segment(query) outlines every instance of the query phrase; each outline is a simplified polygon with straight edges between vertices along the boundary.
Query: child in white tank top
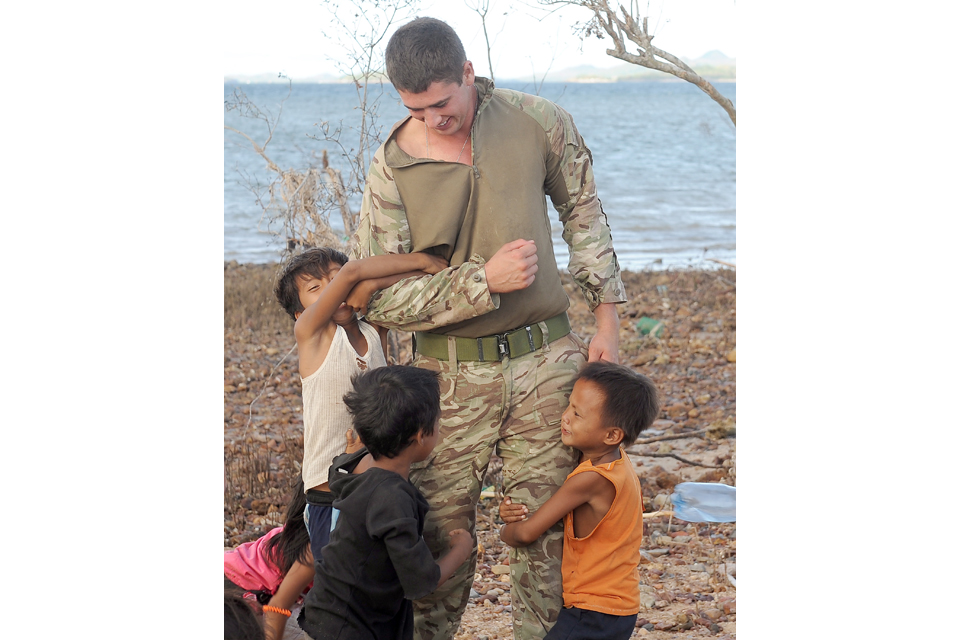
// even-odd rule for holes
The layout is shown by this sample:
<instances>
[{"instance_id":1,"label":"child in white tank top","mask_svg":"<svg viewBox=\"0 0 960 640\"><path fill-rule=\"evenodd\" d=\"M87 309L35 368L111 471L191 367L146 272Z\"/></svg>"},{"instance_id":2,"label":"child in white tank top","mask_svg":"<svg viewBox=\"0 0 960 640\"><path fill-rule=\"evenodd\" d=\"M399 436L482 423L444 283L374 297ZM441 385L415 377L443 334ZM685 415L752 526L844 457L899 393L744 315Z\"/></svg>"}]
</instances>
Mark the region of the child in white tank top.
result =
<instances>
[{"instance_id":1,"label":"child in white tank top","mask_svg":"<svg viewBox=\"0 0 960 640\"><path fill-rule=\"evenodd\" d=\"M363 370L384 366L387 330L359 320L357 313L362 313L374 292L407 277L437 273L448 266L443 258L424 253L390 254L351 261L341 252L327 247L307 250L289 259L277 279L274 292L280 304L295 321L294 331L299 355L299 371L303 387L304 433L304 454L302 474L308 504L304 515L315 559L328 540L333 515L332 498L327 485L327 476L333 457L343 452L351 421L342 397L350 389L352 376Z\"/></svg>"}]
</instances>

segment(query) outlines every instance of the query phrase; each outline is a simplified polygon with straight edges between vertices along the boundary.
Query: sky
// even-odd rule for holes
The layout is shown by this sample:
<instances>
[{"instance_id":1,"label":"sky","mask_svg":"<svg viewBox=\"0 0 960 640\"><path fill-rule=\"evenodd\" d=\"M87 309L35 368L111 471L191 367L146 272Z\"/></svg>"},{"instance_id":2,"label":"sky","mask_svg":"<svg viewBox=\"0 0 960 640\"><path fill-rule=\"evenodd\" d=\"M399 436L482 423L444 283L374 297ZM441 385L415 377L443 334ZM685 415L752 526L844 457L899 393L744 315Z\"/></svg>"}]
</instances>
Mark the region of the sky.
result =
<instances>
[{"instance_id":1,"label":"sky","mask_svg":"<svg viewBox=\"0 0 960 640\"><path fill-rule=\"evenodd\" d=\"M270 14L278 16L275 22L265 15L263 2L238 0L223 17L224 28L229 37L224 39L223 70L225 76L283 73L293 79L321 74L339 75L335 61L344 59L344 50L338 36L326 37L320 32L331 33L329 7L340 4L340 15L350 16L352 5L347 0L336 3L296 0L281 0L271 4ZM611 42L594 38L583 41L573 33L573 26L592 15L582 8L569 7L550 13L534 1L491 0L487 19L495 76L502 78L526 78L583 64L608 67L623 63L605 53ZM657 46L675 55L692 58L717 49L731 57L736 57L736 5L734 0L651 0L645 4ZM480 16L469 7L476 6L478 0L422 0L416 15L436 17L449 23L458 33L479 75L490 75ZM410 20L402 17L399 24Z\"/></svg>"}]
</instances>

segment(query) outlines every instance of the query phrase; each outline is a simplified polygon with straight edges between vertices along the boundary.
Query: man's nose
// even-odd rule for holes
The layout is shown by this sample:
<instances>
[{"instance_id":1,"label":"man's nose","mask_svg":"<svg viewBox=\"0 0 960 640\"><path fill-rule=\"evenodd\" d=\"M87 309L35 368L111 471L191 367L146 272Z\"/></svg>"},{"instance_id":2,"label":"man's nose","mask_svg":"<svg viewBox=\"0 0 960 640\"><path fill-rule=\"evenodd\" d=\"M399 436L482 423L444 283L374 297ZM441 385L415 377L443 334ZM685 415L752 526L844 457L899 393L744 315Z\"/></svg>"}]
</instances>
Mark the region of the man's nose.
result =
<instances>
[{"instance_id":1,"label":"man's nose","mask_svg":"<svg viewBox=\"0 0 960 640\"><path fill-rule=\"evenodd\" d=\"M439 125L445 118L438 111L434 110L427 110L425 115L427 124L434 127Z\"/></svg>"}]
</instances>

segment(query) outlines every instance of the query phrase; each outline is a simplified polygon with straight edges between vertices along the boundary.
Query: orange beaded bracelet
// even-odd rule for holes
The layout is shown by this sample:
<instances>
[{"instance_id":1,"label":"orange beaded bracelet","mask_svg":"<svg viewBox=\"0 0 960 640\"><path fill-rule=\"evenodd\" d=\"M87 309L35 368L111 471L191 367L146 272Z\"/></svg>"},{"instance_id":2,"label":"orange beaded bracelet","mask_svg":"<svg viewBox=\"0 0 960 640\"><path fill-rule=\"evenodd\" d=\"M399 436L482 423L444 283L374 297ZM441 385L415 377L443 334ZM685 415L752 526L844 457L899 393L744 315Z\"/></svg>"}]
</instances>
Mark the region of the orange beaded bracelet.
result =
<instances>
[{"instance_id":1,"label":"orange beaded bracelet","mask_svg":"<svg viewBox=\"0 0 960 640\"><path fill-rule=\"evenodd\" d=\"M268 611L280 614L290 618L292 612L290 610L272 606L266 605L262 607L263 611Z\"/></svg>"}]
</instances>

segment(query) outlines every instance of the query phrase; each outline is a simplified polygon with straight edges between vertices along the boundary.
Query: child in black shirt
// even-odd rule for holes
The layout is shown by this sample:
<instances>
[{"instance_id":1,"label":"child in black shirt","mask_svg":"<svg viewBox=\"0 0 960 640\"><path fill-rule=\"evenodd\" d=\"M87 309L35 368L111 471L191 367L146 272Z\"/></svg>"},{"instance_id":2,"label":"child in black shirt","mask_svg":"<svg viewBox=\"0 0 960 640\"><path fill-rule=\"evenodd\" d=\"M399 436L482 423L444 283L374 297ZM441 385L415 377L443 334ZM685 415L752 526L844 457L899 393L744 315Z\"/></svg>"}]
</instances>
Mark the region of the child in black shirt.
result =
<instances>
[{"instance_id":1,"label":"child in black shirt","mask_svg":"<svg viewBox=\"0 0 960 640\"><path fill-rule=\"evenodd\" d=\"M435 562L422 536L424 518L430 506L408 479L410 464L427 459L438 439L439 387L436 373L408 366L388 366L365 371L353 378L353 390L343 397L353 420L354 430L365 448L335 458L329 474L329 487L336 497L333 506L340 512L329 542L315 562L315 585L306 598L298 623L315 640L339 639L404 640L413 638L413 613L411 601L433 592L470 556L473 538L462 528L450 532L450 551Z\"/></svg>"}]
</instances>

